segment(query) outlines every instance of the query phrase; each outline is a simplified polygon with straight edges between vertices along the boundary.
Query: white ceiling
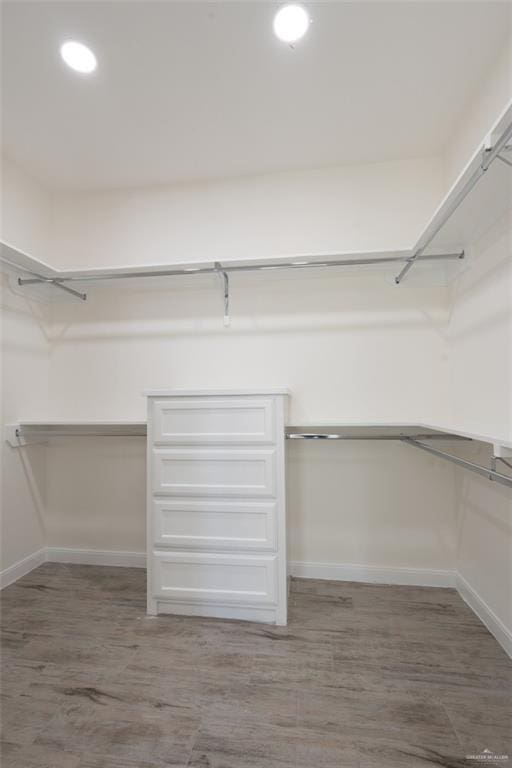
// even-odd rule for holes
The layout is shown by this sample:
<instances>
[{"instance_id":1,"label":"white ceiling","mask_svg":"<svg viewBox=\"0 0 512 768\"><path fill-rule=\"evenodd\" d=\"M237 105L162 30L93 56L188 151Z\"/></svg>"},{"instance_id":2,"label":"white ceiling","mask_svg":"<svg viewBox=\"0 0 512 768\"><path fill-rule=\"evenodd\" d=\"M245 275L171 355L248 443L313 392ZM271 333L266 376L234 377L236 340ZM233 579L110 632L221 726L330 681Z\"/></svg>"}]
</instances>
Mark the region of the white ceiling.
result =
<instances>
[{"instance_id":1,"label":"white ceiling","mask_svg":"<svg viewBox=\"0 0 512 768\"><path fill-rule=\"evenodd\" d=\"M219 177L338 164L371 162L439 153L476 88L480 86L511 26L511 4L500 2L306 2L313 22L307 37L292 50L272 35L272 17L279 4L262 2L47 2L3 2L3 142L7 153L48 185L76 189L140 185L188 179ZM88 43L98 55L98 72L87 78L67 69L59 58L59 44L70 37Z\"/></svg>"}]
</instances>

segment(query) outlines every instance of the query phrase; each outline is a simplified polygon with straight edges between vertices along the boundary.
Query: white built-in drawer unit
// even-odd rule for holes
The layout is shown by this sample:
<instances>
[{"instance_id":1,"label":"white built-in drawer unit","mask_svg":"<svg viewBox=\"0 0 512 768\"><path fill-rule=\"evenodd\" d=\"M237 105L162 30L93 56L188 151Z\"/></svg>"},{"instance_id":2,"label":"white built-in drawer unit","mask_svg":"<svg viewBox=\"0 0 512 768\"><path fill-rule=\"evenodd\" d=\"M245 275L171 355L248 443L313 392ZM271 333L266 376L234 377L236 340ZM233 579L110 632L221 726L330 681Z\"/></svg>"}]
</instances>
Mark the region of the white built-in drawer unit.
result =
<instances>
[{"instance_id":1,"label":"white built-in drawer unit","mask_svg":"<svg viewBox=\"0 0 512 768\"><path fill-rule=\"evenodd\" d=\"M272 397L211 397L199 396L178 398L156 398L153 403L154 433L153 437L155 444L191 444L200 445L223 444L271 444L275 442L276 428L275 402Z\"/></svg>"},{"instance_id":2,"label":"white built-in drawer unit","mask_svg":"<svg viewBox=\"0 0 512 768\"><path fill-rule=\"evenodd\" d=\"M255 392L188 392L148 393L148 517L147 536L148 558L148 614L171 613L257 620L285 624L287 613L284 462L286 391Z\"/></svg>"}]
</instances>

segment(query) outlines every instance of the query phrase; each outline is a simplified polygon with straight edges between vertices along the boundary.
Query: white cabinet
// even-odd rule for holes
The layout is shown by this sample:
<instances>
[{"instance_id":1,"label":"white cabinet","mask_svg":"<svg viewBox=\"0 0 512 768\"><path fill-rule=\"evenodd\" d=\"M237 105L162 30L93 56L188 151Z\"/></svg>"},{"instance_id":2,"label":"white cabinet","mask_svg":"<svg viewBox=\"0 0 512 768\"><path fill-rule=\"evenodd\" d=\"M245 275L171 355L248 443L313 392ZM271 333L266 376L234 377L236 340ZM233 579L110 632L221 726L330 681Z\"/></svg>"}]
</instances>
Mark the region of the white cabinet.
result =
<instances>
[{"instance_id":1,"label":"white cabinet","mask_svg":"<svg viewBox=\"0 0 512 768\"><path fill-rule=\"evenodd\" d=\"M148 393L148 505L147 510L148 614L170 613L263 621L280 624L286 624L287 603L284 456L286 393L282 391L254 392L171 392Z\"/></svg>"},{"instance_id":2,"label":"white cabinet","mask_svg":"<svg viewBox=\"0 0 512 768\"><path fill-rule=\"evenodd\" d=\"M246 448L187 448L153 448L153 493L158 494L204 496L274 497L276 492L275 474L276 450L272 447L251 450Z\"/></svg>"}]
</instances>

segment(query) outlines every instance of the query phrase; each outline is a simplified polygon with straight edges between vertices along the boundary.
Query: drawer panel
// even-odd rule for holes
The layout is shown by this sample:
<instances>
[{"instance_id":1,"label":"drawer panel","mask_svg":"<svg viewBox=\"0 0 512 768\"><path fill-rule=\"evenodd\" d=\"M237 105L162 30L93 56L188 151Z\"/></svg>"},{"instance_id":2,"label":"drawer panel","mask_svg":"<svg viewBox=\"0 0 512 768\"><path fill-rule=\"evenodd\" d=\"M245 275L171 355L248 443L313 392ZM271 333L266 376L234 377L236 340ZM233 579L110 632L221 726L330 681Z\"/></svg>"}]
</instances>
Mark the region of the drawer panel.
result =
<instances>
[{"instance_id":1,"label":"drawer panel","mask_svg":"<svg viewBox=\"0 0 512 768\"><path fill-rule=\"evenodd\" d=\"M243 496L268 497L275 496L275 448L249 450L243 449L215 449L153 448L153 456L152 487L155 494L207 496Z\"/></svg>"},{"instance_id":2,"label":"drawer panel","mask_svg":"<svg viewBox=\"0 0 512 768\"><path fill-rule=\"evenodd\" d=\"M154 499L153 504L153 541L155 546L184 547L202 549L249 549L274 550L277 544L276 535L276 502L257 501L253 502L221 500L223 501L176 499Z\"/></svg>"},{"instance_id":3,"label":"drawer panel","mask_svg":"<svg viewBox=\"0 0 512 768\"><path fill-rule=\"evenodd\" d=\"M275 410L273 398L194 398L190 399L180 398L178 399L157 399L153 403L154 442L166 444L171 443L183 444L270 443L275 442Z\"/></svg>"},{"instance_id":4,"label":"drawer panel","mask_svg":"<svg viewBox=\"0 0 512 768\"><path fill-rule=\"evenodd\" d=\"M154 552L153 571L153 594L155 598L179 601L191 601L229 603L275 603L277 595L277 555L255 556L250 555L242 556L200 553L172 552L168 553Z\"/></svg>"}]
</instances>

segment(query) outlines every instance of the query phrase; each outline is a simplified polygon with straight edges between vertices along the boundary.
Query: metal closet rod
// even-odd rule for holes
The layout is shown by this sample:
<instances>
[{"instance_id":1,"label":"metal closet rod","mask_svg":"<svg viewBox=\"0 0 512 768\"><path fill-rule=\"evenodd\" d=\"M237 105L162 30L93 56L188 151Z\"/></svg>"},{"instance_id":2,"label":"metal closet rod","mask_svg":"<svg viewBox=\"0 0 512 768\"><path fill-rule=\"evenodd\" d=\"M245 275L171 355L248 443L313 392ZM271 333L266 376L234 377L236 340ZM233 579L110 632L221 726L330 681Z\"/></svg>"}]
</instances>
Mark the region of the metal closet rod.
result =
<instances>
[{"instance_id":1,"label":"metal closet rod","mask_svg":"<svg viewBox=\"0 0 512 768\"><path fill-rule=\"evenodd\" d=\"M336 433L287 433L285 439L300 440L353 440L357 441L362 440L391 440L402 441L406 436L402 434L392 435L351 435ZM413 436L416 439L433 439L470 441L471 439L459 435L445 434L418 434Z\"/></svg>"},{"instance_id":2,"label":"metal closet rod","mask_svg":"<svg viewBox=\"0 0 512 768\"><path fill-rule=\"evenodd\" d=\"M146 432L103 432L81 431L68 431L46 430L35 428L33 429L22 427L15 430L16 438L20 439L26 436L53 437L140 437L146 437Z\"/></svg>"},{"instance_id":3,"label":"metal closet rod","mask_svg":"<svg viewBox=\"0 0 512 768\"><path fill-rule=\"evenodd\" d=\"M503 159L499 154L509 148L508 143L512 136L512 122L501 135L491 149L483 149L480 163L457 194L443 212L441 216L430 224L416 246L415 252L400 272L395 279L396 284L400 284L415 262L421 259L425 251L462 202L468 195L496 158Z\"/></svg>"},{"instance_id":4,"label":"metal closet rod","mask_svg":"<svg viewBox=\"0 0 512 768\"><path fill-rule=\"evenodd\" d=\"M69 282L85 282L137 278L184 276L196 274L215 274L292 269L323 268L374 265L392 263L409 263L414 256L367 257L348 259L339 259L320 262L314 261L315 256L305 257L293 262L264 263L241 265L243 264L233 265L216 262L211 266L197 267L185 267L178 269L171 269L133 272L122 274L118 272L90 275L72 276L55 279L36 275L32 278L18 278L18 284L25 285L46 282L56 283L58 287L62 287L62 281ZM464 258L464 251L454 253L421 255L420 261L456 260Z\"/></svg>"},{"instance_id":5,"label":"metal closet rod","mask_svg":"<svg viewBox=\"0 0 512 768\"><path fill-rule=\"evenodd\" d=\"M512 487L512 477L502 474L493 469L484 467L480 465L458 457L428 445L426 445L411 437L406 437L402 438L403 442L416 447L438 457L445 459L459 466L463 467L492 481L495 481L508 487Z\"/></svg>"},{"instance_id":6,"label":"metal closet rod","mask_svg":"<svg viewBox=\"0 0 512 768\"><path fill-rule=\"evenodd\" d=\"M359 436L324 433L292 433L286 435L287 439L314 440L391 440L403 442L416 447L441 458L445 459L476 473L488 479L502 484L508 487L512 487L512 478L499 472L492 468L487 468L425 444L419 440L434 439L473 441L471 439L459 435L443 434L437 435L419 434L412 436L397 435L393 436L386 435L372 436ZM504 461L507 466L511 466L508 462Z\"/></svg>"}]
</instances>

